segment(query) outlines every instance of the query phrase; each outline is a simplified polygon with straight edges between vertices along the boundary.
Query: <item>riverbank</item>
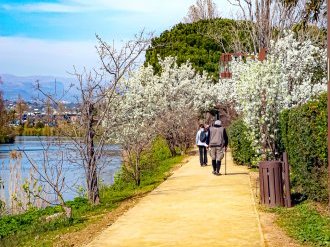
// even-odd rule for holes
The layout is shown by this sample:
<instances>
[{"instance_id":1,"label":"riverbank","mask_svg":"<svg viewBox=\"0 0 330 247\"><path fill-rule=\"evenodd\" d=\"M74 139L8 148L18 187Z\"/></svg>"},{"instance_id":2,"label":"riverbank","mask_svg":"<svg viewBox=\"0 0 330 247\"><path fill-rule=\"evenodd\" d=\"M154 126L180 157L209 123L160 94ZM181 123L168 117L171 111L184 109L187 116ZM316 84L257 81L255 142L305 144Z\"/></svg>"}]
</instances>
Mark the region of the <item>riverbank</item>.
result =
<instances>
[{"instance_id":1,"label":"riverbank","mask_svg":"<svg viewBox=\"0 0 330 247\"><path fill-rule=\"evenodd\" d=\"M56 136L58 131L57 131L55 127L44 126L34 127L20 126L15 128L16 131L18 136Z\"/></svg>"},{"instance_id":2,"label":"riverbank","mask_svg":"<svg viewBox=\"0 0 330 247\"><path fill-rule=\"evenodd\" d=\"M69 138L61 137L27 136L16 136L14 144L0 144L0 167L1 165L0 175L3 185L0 189L0 200L5 201L7 206L12 206L8 210L9 213L16 213L16 211L21 211L17 201L20 201L23 209L27 207L27 194L22 190L26 180L33 181L34 176L30 159L40 166L43 164L45 155L44 151L47 150L47 156L49 159L49 163L54 164L60 161L63 165L61 169L63 177L65 178L65 188L63 191L64 200L69 201L84 193L85 178L84 167L80 164L72 161L71 157L78 157L79 154L75 147L74 141ZM104 154L102 158L106 164L103 168L99 178L103 185L111 185L114 181L114 176L120 169L122 161L120 146L107 144L104 148ZM18 150L24 150L17 160L13 154ZM34 200L34 206L40 206L40 201ZM15 187L16 200L11 196L14 192ZM63 159L59 157L59 153L63 154ZM13 203L19 207L13 207ZM39 183L42 184L41 180Z\"/></svg>"},{"instance_id":3,"label":"riverbank","mask_svg":"<svg viewBox=\"0 0 330 247\"><path fill-rule=\"evenodd\" d=\"M0 134L0 144L11 144L15 142L15 137L18 136L56 136L57 132L55 127L51 127L45 126L41 128L31 127L26 127L18 126L20 127L11 128L11 130L9 134Z\"/></svg>"},{"instance_id":4,"label":"riverbank","mask_svg":"<svg viewBox=\"0 0 330 247\"><path fill-rule=\"evenodd\" d=\"M15 139L15 135L13 134L9 135L0 135L0 144L10 144L14 143Z\"/></svg>"},{"instance_id":5,"label":"riverbank","mask_svg":"<svg viewBox=\"0 0 330 247\"><path fill-rule=\"evenodd\" d=\"M4 216L0 218L0 246L8 247L17 246L68 246L74 238L70 237L66 238L61 237L81 231L89 227L94 223L108 214L118 214L123 213L121 208L125 208L124 204L131 205L129 201L138 198L151 191L155 188L169 176L171 169L177 165L183 160L183 156L177 156L160 162L153 171L145 173L140 187L136 187L134 183L122 181L121 179L117 179L113 185L109 187L103 187L100 192L101 200L101 204L97 206L92 206L83 198L77 198L67 204L73 208L73 215L71 219L57 218L53 220L49 220L49 216L61 211L58 207L51 207L40 210L31 210L23 214L14 216Z\"/></svg>"}]
</instances>

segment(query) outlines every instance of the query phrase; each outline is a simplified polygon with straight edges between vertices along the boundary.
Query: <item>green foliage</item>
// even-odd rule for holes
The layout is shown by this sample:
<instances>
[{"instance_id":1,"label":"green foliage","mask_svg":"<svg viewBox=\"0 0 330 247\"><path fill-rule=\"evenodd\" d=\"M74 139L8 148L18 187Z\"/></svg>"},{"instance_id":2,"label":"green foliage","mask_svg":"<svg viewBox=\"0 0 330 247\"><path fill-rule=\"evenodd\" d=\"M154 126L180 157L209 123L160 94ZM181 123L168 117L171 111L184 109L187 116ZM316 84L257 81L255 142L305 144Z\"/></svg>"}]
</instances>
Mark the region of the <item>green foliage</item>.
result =
<instances>
[{"instance_id":1,"label":"green foliage","mask_svg":"<svg viewBox=\"0 0 330 247\"><path fill-rule=\"evenodd\" d=\"M327 146L327 95L323 94L317 99L309 102L301 106L282 112L280 118L280 131L284 148L288 154L289 160L291 167L291 177L294 192L300 193L313 200L320 201L327 201L327 157L328 153Z\"/></svg>"},{"instance_id":2,"label":"green foliage","mask_svg":"<svg viewBox=\"0 0 330 247\"><path fill-rule=\"evenodd\" d=\"M56 133L55 128L47 126L45 126L41 128L38 128L42 125L35 126L37 127L30 127L24 126L23 130L22 128L18 129L19 135L26 136L52 136L56 135Z\"/></svg>"},{"instance_id":3,"label":"green foliage","mask_svg":"<svg viewBox=\"0 0 330 247\"><path fill-rule=\"evenodd\" d=\"M179 65L189 60L195 69L200 73L204 71L208 72L213 77L214 81L218 81L219 75L219 61L221 53L228 52L233 52L233 42L239 40L245 52L247 50L252 50L252 43L249 38L248 22L236 21L229 19L219 19L206 20L202 20L197 22L184 24L182 23L178 24L168 31L169 30L164 31L159 37L153 39L151 45L146 53L146 60L145 64L150 64L153 66L156 73L160 73L160 66L158 62L158 55L162 58L169 56L176 56ZM216 36L219 41L215 41L212 37Z\"/></svg>"},{"instance_id":4,"label":"green foliage","mask_svg":"<svg viewBox=\"0 0 330 247\"><path fill-rule=\"evenodd\" d=\"M9 143L14 143L15 139L15 135L13 134L9 134L11 135L0 135L0 144Z\"/></svg>"},{"instance_id":5,"label":"green foliage","mask_svg":"<svg viewBox=\"0 0 330 247\"><path fill-rule=\"evenodd\" d=\"M40 129L40 128L44 128L45 126L46 125L42 122L38 122L35 124L35 128Z\"/></svg>"},{"instance_id":6,"label":"green foliage","mask_svg":"<svg viewBox=\"0 0 330 247\"><path fill-rule=\"evenodd\" d=\"M285 208L281 208L273 209L279 216L277 222L280 226L284 228L288 235L296 239L302 243L306 243L315 246L330 246L330 217L326 215L322 215L309 203L303 203L301 204L289 209Z\"/></svg>"},{"instance_id":7,"label":"green foliage","mask_svg":"<svg viewBox=\"0 0 330 247\"><path fill-rule=\"evenodd\" d=\"M84 211L82 212L89 211L91 209L91 205L87 198L77 197L72 201L70 201L66 202L66 205L71 208L72 208L73 212L77 214L77 210L80 211Z\"/></svg>"},{"instance_id":8,"label":"green foliage","mask_svg":"<svg viewBox=\"0 0 330 247\"><path fill-rule=\"evenodd\" d=\"M169 147L165 139L159 136L152 141L152 142L150 147L142 153L139 166L139 170L141 175L140 179L142 180L144 177L144 173L152 172L156 169L160 162L171 157L172 155ZM136 168L124 163L118 176L122 180L128 182L128 183L134 180L135 182L135 178L133 173L136 171L132 168ZM134 157L133 160L134 162Z\"/></svg>"},{"instance_id":9,"label":"green foliage","mask_svg":"<svg viewBox=\"0 0 330 247\"><path fill-rule=\"evenodd\" d=\"M232 123L228 129L229 143L229 144L231 148L233 158L236 164L242 165L246 165L251 166L253 162L253 158L257 155L256 154L252 147L252 143L248 136L249 132L248 128L247 127L242 119L238 119L233 122Z\"/></svg>"},{"instance_id":10,"label":"green foliage","mask_svg":"<svg viewBox=\"0 0 330 247\"><path fill-rule=\"evenodd\" d=\"M162 161L171 157L172 155L168 145L165 139L159 136L153 142L151 147L144 155L149 161L150 163L150 158L153 162L158 163L156 162Z\"/></svg>"},{"instance_id":11,"label":"green foliage","mask_svg":"<svg viewBox=\"0 0 330 247\"><path fill-rule=\"evenodd\" d=\"M41 217L49 215L60 212L60 207L47 207L47 208L40 210L32 209L23 214L17 215L2 216L0 219L0 239L18 232L21 231L25 230L33 226L35 227L40 221Z\"/></svg>"},{"instance_id":12,"label":"green foliage","mask_svg":"<svg viewBox=\"0 0 330 247\"><path fill-rule=\"evenodd\" d=\"M2 95L2 91L0 91L0 144L5 143L13 143L15 139L15 132L13 128L9 126L11 115L10 117L10 113L6 110L4 103L3 97Z\"/></svg>"}]
</instances>

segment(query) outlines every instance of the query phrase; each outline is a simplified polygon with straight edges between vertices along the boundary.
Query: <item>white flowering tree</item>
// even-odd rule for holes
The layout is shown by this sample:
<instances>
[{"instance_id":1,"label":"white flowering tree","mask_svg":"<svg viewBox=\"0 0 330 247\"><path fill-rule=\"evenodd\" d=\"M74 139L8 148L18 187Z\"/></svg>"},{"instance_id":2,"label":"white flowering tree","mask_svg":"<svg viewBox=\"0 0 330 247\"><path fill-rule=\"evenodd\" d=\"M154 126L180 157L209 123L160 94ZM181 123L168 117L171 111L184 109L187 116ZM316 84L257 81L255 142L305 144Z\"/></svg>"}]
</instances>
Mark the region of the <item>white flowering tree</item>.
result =
<instances>
[{"instance_id":1,"label":"white flowering tree","mask_svg":"<svg viewBox=\"0 0 330 247\"><path fill-rule=\"evenodd\" d=\"M242 115L245 122L250 129L250 137L253 142L254 147L263 159L273 159L276 155L276 137L278 129L279 114L283 109L292 107L304 103L312 97L327 89L326 88L326 50L313 45L310 41L299 42L295 39L294 33L290 32L276 42L272 41L271 46L266 60L261 62L256 60L247 58L247 62L240 59L231 63L233 78L229 80L223 80L214 86L214 92L222 92L222 96L216 100L225 103L229 102L235 104L237 109Z\"/></svg>"},{"instance_id":2,"label":"white flowering tree","mask_svg":"<svg viewBox=\"0 0 330 247\"><path fill-rule=\"evenodd\" d=\"M112 135L123 148L125 163L124 168L132 177L138 186L140 182L141 163L140 161L143 151L149 146L156 135L163 135L174 153L175 146L179 146L183 149L187 148L186 144L191 142L195 128L196 120L199 111L208 107L212 102L206 97L202 96L205 92L209 92L211 84L206 74L201 75L196 73L189 62L178 66L176 62L176 58L168 57L164 59L160 59L161 71L159 75L155 75L152 66L142 67L120 82L117 94L117 111L121 113L114 119L110 121L118 121L118 128Z\"/></svg>"}]
</instances>

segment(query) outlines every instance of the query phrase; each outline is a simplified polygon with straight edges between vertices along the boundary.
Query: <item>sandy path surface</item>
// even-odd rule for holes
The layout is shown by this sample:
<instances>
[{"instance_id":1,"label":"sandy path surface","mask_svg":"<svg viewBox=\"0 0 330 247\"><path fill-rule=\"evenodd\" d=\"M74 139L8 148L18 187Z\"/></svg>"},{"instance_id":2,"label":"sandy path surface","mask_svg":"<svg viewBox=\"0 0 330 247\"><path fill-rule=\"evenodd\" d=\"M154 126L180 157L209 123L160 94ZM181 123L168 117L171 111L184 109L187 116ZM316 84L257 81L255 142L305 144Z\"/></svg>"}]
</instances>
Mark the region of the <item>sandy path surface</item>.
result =
<instances>
[{"instance_id":1,"label":"sandy path surface","mask_svg":"<svg viewBox=\"0 0 330 247\"><path fill-rule=\"evenodd\" d=\"M246 167L234 166L230 153L227 153L227 175L216 176L211 173L211 166L200 167L197 156L190 157L188 162L174 172L175 173L156 189L144 198L134 207L129 210L114 223L87 245L88 247L119 246L199 246L204 247L218 246L243 247L254 246L265 246L256 209L251 191L250 179ZM224 173L224 165L222 165L220 173Z\"/></svg>"}]
</instances>

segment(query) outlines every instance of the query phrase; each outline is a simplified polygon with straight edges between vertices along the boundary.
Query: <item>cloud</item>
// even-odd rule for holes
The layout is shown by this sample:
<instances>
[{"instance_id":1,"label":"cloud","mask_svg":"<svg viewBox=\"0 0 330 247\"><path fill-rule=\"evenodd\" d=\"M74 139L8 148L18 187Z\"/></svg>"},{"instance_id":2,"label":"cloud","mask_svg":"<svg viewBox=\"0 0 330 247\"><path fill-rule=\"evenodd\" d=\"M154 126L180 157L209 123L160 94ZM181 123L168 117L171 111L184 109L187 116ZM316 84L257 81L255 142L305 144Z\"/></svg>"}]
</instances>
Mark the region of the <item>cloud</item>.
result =
<instances>
[{"instance_id":1,"label":"cloud","mask_svg":"<svg viewBox=\"0 0 330 247\"><path fill-rule=\"evenodd\" d=\"M69 72L73 72L73 66L80 70L86 66L86 68L91 68L99 66L97 54L95 48L96 43L92 42L55 41L48 41L36 39L15 37L0 37L0 52L1 56L0 61L0 73L7 73L21 76L30 75L42 75L67 76Z\"/></svg>"},{"instance_id":2,"label":"cloud","mask_svg":"<svg viewBox=\"0 0 330 247\"><path fill-rule=\"evenodd\" d=\"M78 6L64 4L48 3L35 3L31 4L20 4L22 5L14 4L4 4L0 7L4 10L9 11L30 12L37 12L66 13L72 13L81 11L82 9Z\"/></svg>"},{"instance_id":3,"label":"cloud","mask_svg":"<svg viewBox=\"0 0 330 247\"><path fill-rule=\"evenodd\" d=\"M9 0L0 6L3 11L0 23L0 72L21 75L42 75L65 76L67 71L72 72L74 64L78 68L99 66L95 48L96 41L94 34L98 34L104 39L109 41L113 40L118 41L131 39L133 35L143 28L148 31L155 31L157 35L181 21L186 14L189 6L194 4L195 0L95 0L62 0L54 2L17 3L13 3ZM217 0L217 4L220 9L225 9L228 4L225 0ZM60 17L48 13L64 13Z\"/></svg>"},{"instance_id":4,"label":"cloud","mask_svg":"<svg viewBox=\"0 0 330 247\"><path fill-rule=\"evenodd\" d=\"M132 12L149 13L163 11L170 9L175 9L179 10L183 8L187 9L189 5L193 4L195 2L191 0L179 0L181 1L173 0L162 1L140 0L96 0L92 1L88 0L63 0L57 3L50 3L40 2L24 4L4 4L0 5L0 8L7 11L31 12L60 13L65 13L84 12L97 11L112 10Z\"/></svg>"}]
</instances>

